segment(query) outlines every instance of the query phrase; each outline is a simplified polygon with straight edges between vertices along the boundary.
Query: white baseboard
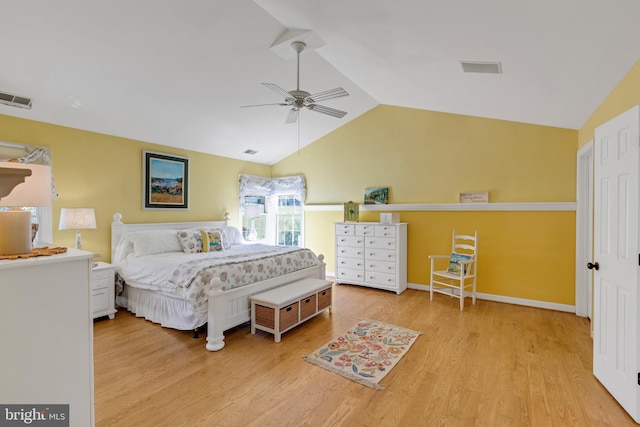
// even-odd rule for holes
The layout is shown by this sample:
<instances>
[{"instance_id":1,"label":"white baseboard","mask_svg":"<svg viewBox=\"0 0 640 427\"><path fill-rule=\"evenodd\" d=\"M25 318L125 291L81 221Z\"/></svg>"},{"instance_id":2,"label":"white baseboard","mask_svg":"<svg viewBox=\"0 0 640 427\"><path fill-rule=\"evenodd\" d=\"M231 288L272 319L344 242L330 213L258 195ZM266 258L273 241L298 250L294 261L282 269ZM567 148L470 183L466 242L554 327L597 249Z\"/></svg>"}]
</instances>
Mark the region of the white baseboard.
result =
<instances>
[{"instance_id":1,"label":"white baseboard","mask_svg":"<svg viewBox=\"0 0 640 427\"><path fill-rule=\"evenodd\" d=\"M492 301L511 304L540 308L572 313L576 313L576 309L575 305L570 305L534 300L525 299L505 296L482 293L477 293L476 295L477 299ZM408 283L408 288L429 292L429 285Z\"/></svg>"}]
</instances>

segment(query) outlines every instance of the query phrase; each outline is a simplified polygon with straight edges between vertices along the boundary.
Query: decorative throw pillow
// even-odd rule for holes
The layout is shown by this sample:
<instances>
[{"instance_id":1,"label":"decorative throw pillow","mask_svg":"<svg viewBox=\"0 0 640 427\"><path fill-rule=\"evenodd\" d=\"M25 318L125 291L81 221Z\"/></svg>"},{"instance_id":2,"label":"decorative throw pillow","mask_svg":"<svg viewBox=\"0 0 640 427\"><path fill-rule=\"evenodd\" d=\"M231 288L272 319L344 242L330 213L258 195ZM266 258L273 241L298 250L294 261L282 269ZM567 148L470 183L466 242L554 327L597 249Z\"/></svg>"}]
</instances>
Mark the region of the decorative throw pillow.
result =
<instances>
[{"instance_id":1,"label":"decorative throw pillow","mask_svg":"<svg viewBox=\"0 0 640 427\"><path fill-rule=\"evenodd\" d=\"M461 268L460 261L468 261L472 259L472 256L463 254L452 253L447 271L456 274L460 274ZM464 264L464 274L468 273L467 272L468 265Z\"/></svg>"},{"instance_id":2,"label":"decorative throw pillow","mask_svg":"<svg viewBox=\"0 0 640 427\"><path fill-rule=\"evenodd\" d=\"M224 250L224 245L223 232L220 228L215 230L200 230L202 245L202 252L213 252L220 251Z\"/></svg>"},{"instance_id":3,"label":"decorative throw pillow","mask_svg":"<svg viewBox=\"0 0 640 427\"><path fill-rule=\"evenodd\" d=\"M203 248L202 236L199 230L195 230L181 230L177 231L177 235L183 250L186 253L197 253L202 252Z\"/></svg>"}]
</instances>

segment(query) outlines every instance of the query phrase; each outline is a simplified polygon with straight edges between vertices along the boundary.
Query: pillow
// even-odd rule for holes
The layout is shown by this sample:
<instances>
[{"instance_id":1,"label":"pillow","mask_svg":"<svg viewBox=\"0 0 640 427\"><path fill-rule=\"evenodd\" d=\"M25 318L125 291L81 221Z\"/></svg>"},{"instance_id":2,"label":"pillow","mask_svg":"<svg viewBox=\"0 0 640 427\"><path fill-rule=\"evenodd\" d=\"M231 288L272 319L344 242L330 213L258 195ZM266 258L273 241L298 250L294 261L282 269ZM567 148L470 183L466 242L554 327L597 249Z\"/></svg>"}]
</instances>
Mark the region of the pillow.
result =
<instances>
[{"instance_id":1,"label":"pillow","mask_svg":"<svg viewBox=\"0 0 640 427\"><path fill-rule=\"evenodd\" d=\"M202 252L202 236L199 230L189 229L191 230L177 230L177 237L180 243L183 252L188 253L197 253Z\"/></svg>"},{"instance_id":2,"label":"pillow","mask_svg":"<svg viewBox=\"0 0 640 427\"><path fill-rule=\"evenodd\" d=\"M139 257L140 256L156 254L166 252L177 252L182 251L182 248L174 230L147 230L143 231L139 231L131 234L130 239L133 244L135 255Z\"/></svg>"},{"instance_id":3,"label":"pillow","mask_svg":"<svg viewBox=\"0 0 640 427\"><path fill-rule=\"evenodd\" d=\"M456 274L460 274L461 269L460 266L460 261L468 261L472 259L472 256L463 254L452 253L447 271ZM467 272L468 265L464 265L464 274L468 273Z\"/></svg>"},{"instance_id":4,"label":"pillow","mask_svg":"<svg viewBox=\"0 0 640 427\"><path fill-rule=\"evenodd\" d=\"M237 227L231 226L223 226L224 237L225 249L234 244L242 244L244 241L241 231Z\"/></svg>"},{"instance_id":5,"label":"pillow","mask_svg":"<svg viewBox=\"0 0 640 427\"><path fill-rule=\"evenodd\" d=\"M133 243L130 236L126 236L121 240L116 247L112 261L116 265L122 264L129 256L135 256L135 251Z\"/></svg>"},{"instance_id":6,"label":"pillow","mask_svg":"<svg viewBox=\"0 0 640 427\"><path fill-rule=\"evenodd\" d=\"M181 230L177 231L177 237L182 249L186 253L194 253L207 252L222 251L225 247L225 241L223 229L189 229L187 230Z\"/></svg>"},{"instance_id":7,"label":"pillow","mask_svg":"<svg viewBox=\"0 0 640 427\"><path fill-rule=\"evenodd\" d=\"M223 243L223 232L220 228L215 230L200 230L202 245L202 252L213 252L220 251L224 250Z\"/></svg>"}]
</instances>

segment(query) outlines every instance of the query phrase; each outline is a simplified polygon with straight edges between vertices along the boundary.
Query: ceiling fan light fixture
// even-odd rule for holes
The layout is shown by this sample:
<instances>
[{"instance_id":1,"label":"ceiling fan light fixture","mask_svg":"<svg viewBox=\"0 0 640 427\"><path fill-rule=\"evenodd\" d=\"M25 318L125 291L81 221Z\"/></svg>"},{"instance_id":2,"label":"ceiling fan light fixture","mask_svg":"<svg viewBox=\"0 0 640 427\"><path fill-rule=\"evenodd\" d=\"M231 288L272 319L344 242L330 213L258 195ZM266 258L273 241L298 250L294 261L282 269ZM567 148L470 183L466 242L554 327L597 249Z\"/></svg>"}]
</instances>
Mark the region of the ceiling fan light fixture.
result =
<instances>
[{"instance_id":1,"label":"ceiling fan light fixture","mask_svg":"<svg viewBox=\"0 0 640 427\"><path fill-rule=\"evenodd\" d=\"M306 44L302 41L293 41L290 45L292 51L296 53L297 59L297 82L295 90L287 91L276 84L272 83L264 83L262 84L284 98L284 102L277 103L248 105L241 107L253 107L269 105L275 105L291 107L285 120L285 124L290 124L298 122L300 109L304 108L338 118L344 117L347 113L343 111L317 104L315 102L332 99L349 95L346 90L340 87L314 94L308 92L300 89L300 54L306 49Z\"/></svg>"}]
</instances>

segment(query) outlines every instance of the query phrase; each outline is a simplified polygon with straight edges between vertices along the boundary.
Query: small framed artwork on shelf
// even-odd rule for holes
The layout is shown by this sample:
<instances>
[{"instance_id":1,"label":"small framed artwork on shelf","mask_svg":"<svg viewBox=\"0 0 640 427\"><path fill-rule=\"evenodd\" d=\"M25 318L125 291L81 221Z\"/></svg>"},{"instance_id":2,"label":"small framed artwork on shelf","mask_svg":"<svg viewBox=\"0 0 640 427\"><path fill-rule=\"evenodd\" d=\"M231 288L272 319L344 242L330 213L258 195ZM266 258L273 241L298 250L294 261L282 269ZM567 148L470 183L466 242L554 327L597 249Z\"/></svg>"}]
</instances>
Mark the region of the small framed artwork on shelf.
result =
<instances>
[{"instance_id":1,"label":"small framed artwork on shelf","mask_svg":"<svg viewBox=\"0 0 640 427\"><path fill-rule=\"evenodd\" d=\"M350 201L348 203L344 203L344 222L357 222L359 218L359 207L358 203L357 203Z\"/></svg>"},{"instance_id":2,"label":"small framed artwork on shelf","mask_svg":"<svg viewBox=\"0 0 640 427\"><path fill-rule=\"evenodd\" d=\"M460 192L459 195L459 203L489 203L489 192Z\"/></svg>"},{"instance_id":3,"label":"small framed artwork on shelf","mask_svg":"<svg viewBox=\"0 0 640 427\"><path fill-rule=\"evenodd\" d=\"M375 187L375 188L365 188L364 203L365 205L374 204L388 204L388 188L380 188Z\"/></svg>"}]
</instances>

